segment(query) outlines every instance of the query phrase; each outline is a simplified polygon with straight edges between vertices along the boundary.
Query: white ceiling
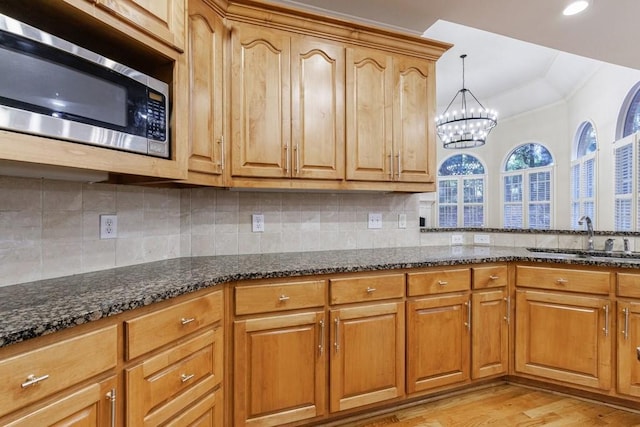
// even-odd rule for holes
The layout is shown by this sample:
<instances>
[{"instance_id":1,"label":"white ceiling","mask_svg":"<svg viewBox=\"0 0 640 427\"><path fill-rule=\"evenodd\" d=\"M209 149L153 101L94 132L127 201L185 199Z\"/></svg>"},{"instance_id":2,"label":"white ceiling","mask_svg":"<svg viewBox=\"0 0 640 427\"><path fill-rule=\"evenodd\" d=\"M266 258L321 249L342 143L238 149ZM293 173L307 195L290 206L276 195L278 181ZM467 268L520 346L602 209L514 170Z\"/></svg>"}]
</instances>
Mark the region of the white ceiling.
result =
<instances>
[{"instance_id":1,"label":"white ceiling","mask_svg":"<svg viewBox=\"0 0 640 427\"><path fill-rule=\"evenodd\" d=\"M420 35L455 44L437 63L437 82L438 112L442 112L462 85L462 68L460 54L468 54L465 63L465 85L486 107L498 110L501 118L508 117L565 99L581 86L605 62L640 69L640 54L628 48L634 45L639 28L640 0L591 0L591 6L580 15L565 17L560 13L569 0L484 0L271 0L279 3Z\"/></svg>"}]
</instances>

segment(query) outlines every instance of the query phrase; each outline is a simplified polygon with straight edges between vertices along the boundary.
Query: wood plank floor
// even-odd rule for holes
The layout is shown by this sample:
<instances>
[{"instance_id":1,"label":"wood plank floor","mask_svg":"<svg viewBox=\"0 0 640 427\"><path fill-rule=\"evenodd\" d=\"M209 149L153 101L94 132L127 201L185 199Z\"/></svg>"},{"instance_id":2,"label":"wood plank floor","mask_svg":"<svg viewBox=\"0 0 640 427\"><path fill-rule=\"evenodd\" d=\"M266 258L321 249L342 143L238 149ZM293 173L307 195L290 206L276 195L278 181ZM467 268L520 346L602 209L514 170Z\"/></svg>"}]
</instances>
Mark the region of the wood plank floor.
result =
<instances>
[{"instance_id":1,"label":"wood plank floor","mask_svg":"<svg viewBox=\"0 0 640 427\"><path fill-rule=\"evenodd\" d=\"M619 427L640 426L640 413L633 412L545 391L507 384L501 384L495 386L401 410L364 421L344 424L340 427L459 427L482 426L561 426L565 427L614 426Z\"/></svg>"}]
</instances>

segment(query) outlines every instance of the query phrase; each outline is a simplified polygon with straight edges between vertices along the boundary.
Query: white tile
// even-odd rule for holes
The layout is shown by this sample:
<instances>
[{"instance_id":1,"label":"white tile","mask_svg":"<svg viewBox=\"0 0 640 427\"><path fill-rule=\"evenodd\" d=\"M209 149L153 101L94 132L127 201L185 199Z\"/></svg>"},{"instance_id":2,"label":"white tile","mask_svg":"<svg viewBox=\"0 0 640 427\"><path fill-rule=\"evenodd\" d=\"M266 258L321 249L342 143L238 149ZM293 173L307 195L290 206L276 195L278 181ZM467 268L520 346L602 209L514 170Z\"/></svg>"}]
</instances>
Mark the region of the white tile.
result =
<instances>
[{"instance_id":1,"label":"white tile","mask_svg":"<svg viewBox=\"0 0 640 427\"><path fill-rule=\"evenodd\" d=\"M0 199L3 203L0 203L0 210L16 211L33 210L41 211L42 207L42 181L38 179L18 178L0 176Z\"/></svg>"},{"instance_id":2,"label":"white tile","mask_svg":"<svg viewBox=\"0 0 640 427\"><path fill-rule=\"evenodd\" d=\"M84 184L82 187L82 198L83 210L88 210L101 212L106 214L115 213L116 211L116 186L105 184Z\"/></svg>"},{"instance_id":3,"label":"white tile","mask_svg":"<svg viewBox=\"0 0 640 427\"><path fill-rule=\"evenodd\" d=\"M82 259L82 267L84 272L88 272L93 271L111 268L115 267L116 263L116 239L108 239L104 240L86 241L83 244Z\"/></svg>"},{"instance_id":4,"label":"white tile","mask_svg":"<svg viewBox=\"0 0 640 427\"><path fill-rule=\"evenodd\" d=\"M82 211L43 211L42 238L46 240L54 239L70 241L81 242L83 238L83 215Z\"/></svg>"},{"instance_id":5,"label":"white tile","mask_svg":"<svg viewBox=\"0 0 640 427\"><path fill-rule=\"evenodd\" d=\"M141 237L121 238L116 239L116 266L122 266L133 265L145 262L144 242L144 238L140 236Z\"/></svg>"},{"instance_id":6,"label":"white tile","mask_svg":"<svg viewBox=\"0 0 640 427\"><path fill-rule=\"evenodd\" d=\"M83 206L83 197L82 184L78 183L65 181L43 180L42 185L42 190L43 210L51 210L55 211L70 210L81 210Z\"/></svg>"}]
</instances>

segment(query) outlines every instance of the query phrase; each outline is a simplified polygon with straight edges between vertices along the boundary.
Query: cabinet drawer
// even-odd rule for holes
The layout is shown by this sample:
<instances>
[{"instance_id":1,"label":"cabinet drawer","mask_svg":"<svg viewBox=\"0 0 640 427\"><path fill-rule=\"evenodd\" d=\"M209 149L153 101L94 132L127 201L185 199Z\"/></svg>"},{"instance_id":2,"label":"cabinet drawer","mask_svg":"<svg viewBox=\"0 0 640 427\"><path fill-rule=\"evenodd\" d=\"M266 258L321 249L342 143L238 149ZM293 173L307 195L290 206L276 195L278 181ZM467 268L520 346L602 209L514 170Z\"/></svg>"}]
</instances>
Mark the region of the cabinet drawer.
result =
<instances>
[{"instance_id":1,"label":"cabinet drawer","mask_svg":"<svg viewBox=\"0 0 640 427\"><path fill-rule=\"evenodd\" d=\"M405 276L400 274L380 275L375 275L363 277L330 279L330 304L339 304L395 298L400 298L404 296Z\"/></svg>"},{"instance_id":2,"label":"cabinet drawer","mask_svg":"<svg viewBox=\"0 0 640 427\"><path fill-rule=\"evenodd\" d=\"M634 298L640 298L640 274L621 273L617 273L617 295L620 296Z\"/></svg>"},{"instance_id":3,"label":"cabinet drawer","mask_svg":"<svg viewBox=\"0 0 640 427\"><path fill-rule=\"evenodd\" d=\"M325 302L326 281L322 280L309 280L311 281L284 283L279 283L244 286L240 286L235 289L235 311L236 315L240 315L271 312L303 308L323 306Z\"/></svg>"},{"instance_id":4,"label":"cabinet drawer","mask_svg":"<svg viewBox=\"0 0 640 427\"><path fill-rule=\"evenodd\" d=\"M469 290L471 279L470 269L466 268L456 269L436 270L424 272L408 273L408 296L414 296L452 292Z\"/></svg>"},{"instance_id":5,"label":"cabinet drawer","mask_svg":"<svg viewBox=\"0 0 640 427\"><path fill-rule=\"evenodd\" d=\"M127 359L132 359L164 345L222 319L223 307L222 290L207 295L181 303L126 321L125 320L126 344Z\"/></svg>"},{"instance_id":6,"label":"cabinet drawer","mask_svg":"<svg viewBox=\"0 0 640 427\"><path fill-rule=\"evenodd\" d=\"M507 265L494 265L496 266L478 267L472 267L473 283L473 288L478 289L498 287L502 287L507 286Z\"/></svg>"},{"instance_id":7,"label":"cabinet drawer","mask_svg":"<svg viewBox=\"0 0 640 427\"><path fill-rule=\"evenodd\" d=\"M527 266L516 266L516 285L519 286L543 289L548 289L599 294L608 294L610 289L610 282L611 276L609 272L593 271L588 271L573 269Z\"/></svg>"},{"instance_id":8,"label":"cabinet drawer","mask_svg":"<svg viewBox=\"0 0 640 427\"><path fill-rule=\"evenodd\" d=\"M106 371L116 366L117 348L117 327L114 325L103 329L78 336L0 361L0 417L12 411Z\"/></svg>"},{"instance_id":9,"label":"cabinet drawer","mask_svg":"<svg viewBox=\"0 0 640 427\"><path fill-rule=\"evenodd\" d=\"M126 381L128 405L127 417L129 426L160 425L221 383L222 377L222 326L213 330L209 330L200 335L146 360L140 364L126 370Z\"/></svg>"}]
</instances>

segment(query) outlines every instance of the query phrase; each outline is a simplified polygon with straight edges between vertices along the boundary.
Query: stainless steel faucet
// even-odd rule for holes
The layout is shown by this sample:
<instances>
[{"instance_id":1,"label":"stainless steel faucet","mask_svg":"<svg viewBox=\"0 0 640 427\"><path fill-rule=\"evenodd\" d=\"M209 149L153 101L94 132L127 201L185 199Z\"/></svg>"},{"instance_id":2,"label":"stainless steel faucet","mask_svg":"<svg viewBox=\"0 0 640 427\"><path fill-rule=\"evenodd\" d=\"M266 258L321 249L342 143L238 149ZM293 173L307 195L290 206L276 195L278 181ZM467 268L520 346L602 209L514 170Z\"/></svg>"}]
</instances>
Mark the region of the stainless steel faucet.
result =
<instances>
[{"instance_id":1,"label":"stainless steel faucet","mask_svg":"<svg viewBox=\"0 0 640 427\"><path fill-rule=\"evenodd\" d=\"M591 221L590 217L585 215L586 216L582 216L578 221L578 225L582 225L586 223L588 239L588 245L587 250L592 251L594 250L594 243L593 238L594 234L592 221Z\"/></svg>"}]
</instances>

